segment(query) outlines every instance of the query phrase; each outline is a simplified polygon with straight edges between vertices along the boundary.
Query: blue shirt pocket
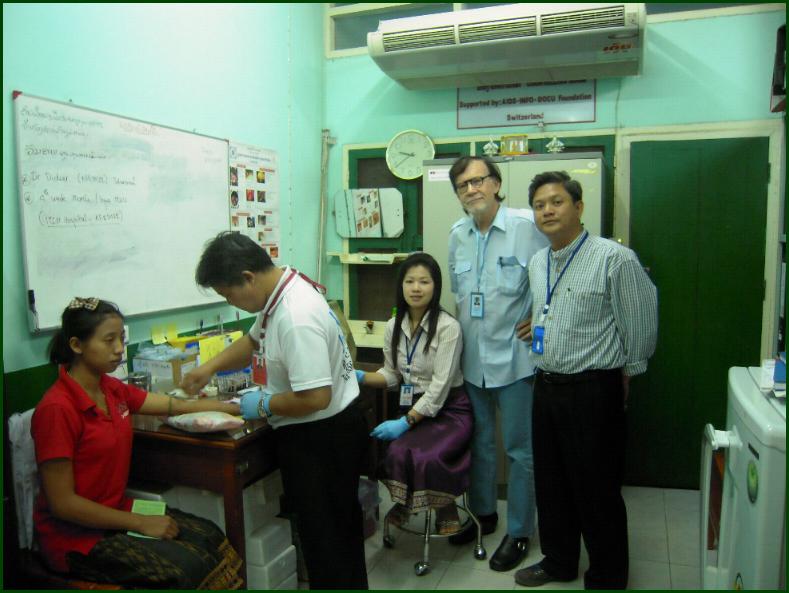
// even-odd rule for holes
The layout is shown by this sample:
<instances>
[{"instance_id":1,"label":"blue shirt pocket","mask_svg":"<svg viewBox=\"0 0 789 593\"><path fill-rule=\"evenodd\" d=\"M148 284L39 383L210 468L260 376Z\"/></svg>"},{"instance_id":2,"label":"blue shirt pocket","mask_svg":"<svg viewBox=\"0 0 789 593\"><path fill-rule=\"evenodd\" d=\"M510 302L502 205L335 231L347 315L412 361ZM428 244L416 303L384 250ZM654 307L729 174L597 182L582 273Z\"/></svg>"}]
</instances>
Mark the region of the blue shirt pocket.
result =
<instances>
[{"instance_id":1,"label":"blue shirt pocket","mask_svg":"<svg viewBox=\"0 0 789 593\"><path fill-rule=\"evenodd\" d=\"M502 294L514 295L525 291L527 277L527 269L526 264L521 262L516 256L500 256L497 261L497 286Z\"/></svg>"},{"instance_id":2,"label":"blue shirt pocket","mask_svg":"<svg viewBox=\"0 0 789 593\"><path fill-rule=\"evenodd\" d=\"M458 299L465 297L471 290L472 276L471 271L472 267L470 261L460 260L462 261L456 261L450 275L451 289L452 293L456 294Z\"/></svg>"}]
</instances>

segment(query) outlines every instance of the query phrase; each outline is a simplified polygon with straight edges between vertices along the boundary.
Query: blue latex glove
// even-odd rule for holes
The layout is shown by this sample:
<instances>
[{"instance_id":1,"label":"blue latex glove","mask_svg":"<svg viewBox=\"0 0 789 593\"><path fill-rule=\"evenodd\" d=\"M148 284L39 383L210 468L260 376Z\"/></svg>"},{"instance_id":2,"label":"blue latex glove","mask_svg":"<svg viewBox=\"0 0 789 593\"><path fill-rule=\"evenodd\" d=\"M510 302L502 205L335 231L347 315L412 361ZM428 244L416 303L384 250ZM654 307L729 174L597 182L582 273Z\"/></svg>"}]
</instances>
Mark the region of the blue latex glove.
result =
<instances>
[{"instance_id":1,"label":"blue latex glove","mask_svg":"<svg viewBox=\"0 0 789 593\"><path fill-rule=\"evenodd\" d=\"M389 420L383 422L373 429L370 435L381 440L389 441L397 439L409 429L409 425L404 416L397 420Z\"/></svg>"},{"instance_id":2,"label":"blue latex glove","mask_svg":"<svg viewBox=\"0 0 789 593\"><path fill-rule=\"evenodd\" d=\"M365 372L357 369L355 372L357 381L360 385L363 384L364 380Z\"/></svg>"},{"instance_id":3,"label":"blue latex glove","mask_svg":"<svg viewBox=\"0 0 789 593\"><path fill-rule=\"evenodd\" d=\"M245 420L256 419L260 418L259 409L259 404L262 399L265 410L270 413L270 409L269 407L272 394L266 391L260 390L245 394L241 399L240 402L241 415Z\"/></svg>"}]
</instances>

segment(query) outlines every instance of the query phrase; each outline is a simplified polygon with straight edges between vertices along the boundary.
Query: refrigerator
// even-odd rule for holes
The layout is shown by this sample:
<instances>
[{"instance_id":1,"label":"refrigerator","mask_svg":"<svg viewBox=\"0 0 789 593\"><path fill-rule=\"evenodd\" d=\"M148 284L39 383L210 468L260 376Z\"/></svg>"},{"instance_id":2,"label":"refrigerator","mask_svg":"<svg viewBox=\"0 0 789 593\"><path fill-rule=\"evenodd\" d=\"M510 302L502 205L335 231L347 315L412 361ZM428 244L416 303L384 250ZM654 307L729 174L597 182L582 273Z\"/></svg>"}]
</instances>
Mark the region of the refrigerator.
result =
<instances>
[{"instance_id":1,"label":"refrigerator","mask_svg":"<svg viewBox=\"0 0 789 593\"><path fill-rule=\"evenodd\" d=\"M504 196L503 205L513 208L531 210L528 204L528 186L535 175L548 171L565 171L582 185L584 208L582 224L593 235L603 235L604 225L603 189L605 176L603 155L599 152L540 154L523 156L496 157L492 159L500 169L502 176L500 195ZM455 303L451 293L447 263L448 259L448 239L451 226L465 215L450 183L448 173L456 159L436 159L423 161L422 202L423 249L438 261L444 279L440 303L447 311L454 311Z\"/></svg>"},{"instance_id":2,"label":"refrigerator","mask_svg":"<svg viewBox=\"0 0 789 593\"><path fill-rule=\"evenodd\" d=\"M701 488L701 580L703 589L785 589L786 491L786 401L758 389L759 367L731 367L728 376L728 398L725 430L717 430L710 424L706 425L702 441ZM723 454L722 475L716 462L716 450Z\"/></svg>"}]
</instances>

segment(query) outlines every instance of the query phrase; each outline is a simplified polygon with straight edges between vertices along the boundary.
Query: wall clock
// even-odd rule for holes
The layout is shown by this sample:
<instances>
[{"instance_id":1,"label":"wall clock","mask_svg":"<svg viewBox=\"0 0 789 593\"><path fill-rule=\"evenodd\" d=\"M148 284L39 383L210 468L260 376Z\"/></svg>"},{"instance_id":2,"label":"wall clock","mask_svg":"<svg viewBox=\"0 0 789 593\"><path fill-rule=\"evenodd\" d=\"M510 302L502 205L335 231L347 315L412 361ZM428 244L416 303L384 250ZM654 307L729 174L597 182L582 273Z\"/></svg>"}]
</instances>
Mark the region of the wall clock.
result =
<instances>
[{"instance_id":1,"label":"wall clock","mask_svg":"<svg viewBox=\"0 0 789 593\"><path fill-rule=\"evenodd\" d=\"M408 180L420 177L423 172L422 161L435 158L435 147L429 136L423 132L411 129L403 131L395 135L389 143L386 152L386 163L391 172L399 178Z\"/></svg>"}]
</instances>

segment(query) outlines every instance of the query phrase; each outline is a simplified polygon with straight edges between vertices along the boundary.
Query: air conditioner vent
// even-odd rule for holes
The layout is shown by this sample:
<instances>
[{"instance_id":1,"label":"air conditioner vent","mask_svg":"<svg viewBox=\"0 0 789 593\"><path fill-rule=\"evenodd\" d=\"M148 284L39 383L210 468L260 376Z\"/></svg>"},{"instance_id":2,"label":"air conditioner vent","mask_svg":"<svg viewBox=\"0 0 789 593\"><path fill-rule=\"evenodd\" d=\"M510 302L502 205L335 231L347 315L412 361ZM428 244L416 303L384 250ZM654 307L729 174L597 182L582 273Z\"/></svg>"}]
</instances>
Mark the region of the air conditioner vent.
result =
<instances>
[{"instance_id":1,"label":"air conditioner vent","mask_svg":"<svg viewBox=\"0 0 789 593\"><path fill-rule=\"evenodd\" d=\"M625 23L625 11L624 6L616 6L608 8L576 11L542 16L540 22L542 35L614 27L622 27Z\"/></svg>"},{"instance_id":2,"label":"air conditioner vent","mask_svg":"<svg viewBox=\"0 0 789 593\"><path fill-rule=\"evenodd\" d=\"M449 12L379 21L378 31L367 33L369 55L386 75L406 89L460 88L530 82L549 82L639 75L643 64L646 11L644 3L577 4L543 3L532 4L524 2L458 10ZM628 40L620 44L612 43L612 39Z\"/></svg>"},{"instance_id":3,"label":"air conditioner vent","mask_svg":"<svg viewBox=\"0 0 789 593\"><path fill-rule=\"evenodd\" d=\"M427 48L454 45L455 43L454 27L448 26L420 30L402 31L387 33L383 34L383 45L385 53L413 49Z\"/></svg>"},{"instance_id":4,"label":"air conditioner vent","mask_svg":"<svg viewBox=\"0 0 789 593\"><path fill-rule=\"evenodd\" d=\"M464 24L459 25L459 40L461 44L495 40L511 39L536 36L537 32L536 27L536 17L528 17L515 19Z\"/></svg>"}]
</instances>

